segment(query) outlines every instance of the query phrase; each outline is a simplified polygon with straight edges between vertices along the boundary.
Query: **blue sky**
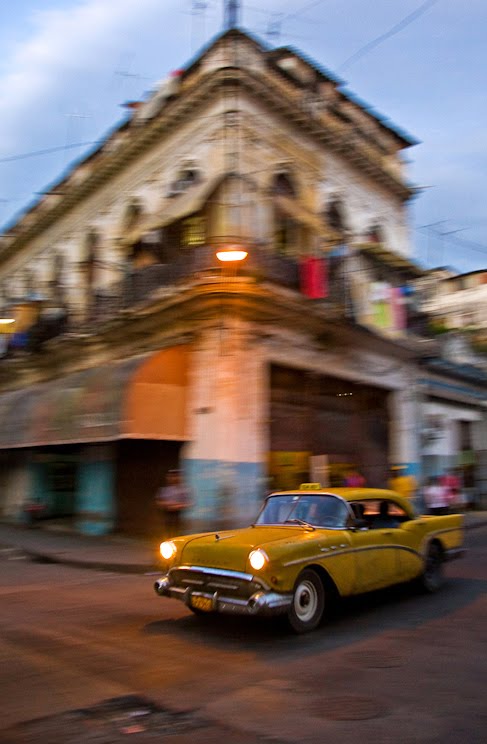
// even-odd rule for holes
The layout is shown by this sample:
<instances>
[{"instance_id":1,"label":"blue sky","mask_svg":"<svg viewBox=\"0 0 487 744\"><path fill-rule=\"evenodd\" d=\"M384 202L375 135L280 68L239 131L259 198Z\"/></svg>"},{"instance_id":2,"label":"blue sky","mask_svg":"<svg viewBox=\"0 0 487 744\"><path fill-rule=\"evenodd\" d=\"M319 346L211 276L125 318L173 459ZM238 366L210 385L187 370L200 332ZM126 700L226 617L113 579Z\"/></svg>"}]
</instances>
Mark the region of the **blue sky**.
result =
<instances>
[{"instance_id":1,"label":"blue sky","mask_svg":"<svg viewBox=\"0 0 487 744\"><path fill-rule=\"evenodd\" d=\"M346 80L347 88L422 142L409 151L411 181L425 188L411 206L413 256L426 265L450 265L463 272L487 267L487 212L484 205L487 186L487 98L485 91L487 64L487 3L483 0L430 0L423 14L399 32L348 65L343 64L360 49L423 5L423 0L314 0L243 0L243 25L272 45L291 44ZM222 27L222 0L208 0L206 12L191 16L192 0L18 0L0 5L0 160L33 151L95 141L123 117L122 102L140 96L170 71L184 65L196 50ZM0 225L5 225L88 148L77 148L0 164ZM279 21L281 38L265 36L270 25ZM440 223L426 230L421 226Z\"/></svg>"}]
</instances>

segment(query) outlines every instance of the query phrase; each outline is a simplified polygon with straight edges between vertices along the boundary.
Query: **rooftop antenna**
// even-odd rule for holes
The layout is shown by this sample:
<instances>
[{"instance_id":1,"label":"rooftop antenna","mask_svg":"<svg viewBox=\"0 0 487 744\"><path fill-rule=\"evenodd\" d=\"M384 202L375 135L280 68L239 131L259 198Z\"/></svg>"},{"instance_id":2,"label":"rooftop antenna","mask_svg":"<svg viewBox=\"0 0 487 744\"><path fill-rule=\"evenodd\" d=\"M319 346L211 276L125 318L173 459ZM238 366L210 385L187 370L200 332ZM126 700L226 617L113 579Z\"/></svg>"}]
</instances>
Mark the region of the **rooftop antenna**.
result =
<instances>
[{"instance_id":1,"label":"rooftop antenna","mask_svg":"<svg viewBox=\"0 0 487 744\"><path fill-rule=\"evenodd\" d=\"M131 71L131 67L134 57L134 53L124 53L121 57L116 69L113 71L114 78L118 79L119 83L117 87L127 96L126 89L128 88L132 89L132 86L127 85L129 82L134 83L141 81L148 81L152 79L142 75Z\"/></svg>"},{"instance_id":2,"label":"rooftop antenna","mask_svg":"<svg viewBox=\"0 0 487 744\"><path fill-rule=\"evenodd\" d=\"M192 7L191 11L192 19L192 33L191 50L193 54L196 50L197 44L197 26L201 25L196 21L201 20L201 24L203 29L203 38L205 35L205 27L206 13L209 3L205 0L192 0Z\"/></svg>"},{"instance_id":3,"label":"rooftop antenna","mask_svg":"<svg viewBox=\"0 0 487 744\"><path fill-rule=\"evenodd\" d=\"M240 7L240 0L224 0L224 26L225 30L233 29L238 27L239 23Z\"/></svg>"},{"instance_id":4,"label":"rooftop antenna","mask_svg":"<svg viewBox=\"0 0 487 744\"><path fill-rule=\"evenodd\" d=\"M276 12L271 15L267 26L266 35L270 42L275 43L275 45L279 45L281 37L282 25L284 18L284 14Z\"/></svg>"}]
</instances>

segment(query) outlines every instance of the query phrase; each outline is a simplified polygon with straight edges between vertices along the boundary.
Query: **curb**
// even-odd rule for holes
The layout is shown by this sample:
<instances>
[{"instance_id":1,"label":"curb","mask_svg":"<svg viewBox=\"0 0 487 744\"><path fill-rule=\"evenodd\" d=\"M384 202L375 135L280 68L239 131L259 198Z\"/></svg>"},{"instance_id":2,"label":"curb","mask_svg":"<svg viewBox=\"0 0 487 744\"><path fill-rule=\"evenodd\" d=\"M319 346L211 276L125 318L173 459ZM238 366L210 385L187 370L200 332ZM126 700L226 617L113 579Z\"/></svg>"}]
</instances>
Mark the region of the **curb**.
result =
<instances>
[{"instance_id":1,"label":"curb","mask_svg":"<svg viewBox=\"0 0 487 744\"><path fill-rule=\"evenodd\" d=\"M38 563L51 564L61 564L77 568L81 568L98 571L105 571L124 574L141 575L154 572L159 572L159 567L155 565L128 564L112 563L105 561L94 561L64 557L49 553L43 553L19 547L29 558Z\"/></svg>"},{"instance_id":2,"label":"curb","mask_svg":"<svg viewBox=\"0 0 487 744\"><path fill-rule=\"evenodd\" d=\"M471 524L467 526L464 526L464 530L467 531L487 526L487 520L483 521L481 521Z\"/></svg>"}]
</instances>

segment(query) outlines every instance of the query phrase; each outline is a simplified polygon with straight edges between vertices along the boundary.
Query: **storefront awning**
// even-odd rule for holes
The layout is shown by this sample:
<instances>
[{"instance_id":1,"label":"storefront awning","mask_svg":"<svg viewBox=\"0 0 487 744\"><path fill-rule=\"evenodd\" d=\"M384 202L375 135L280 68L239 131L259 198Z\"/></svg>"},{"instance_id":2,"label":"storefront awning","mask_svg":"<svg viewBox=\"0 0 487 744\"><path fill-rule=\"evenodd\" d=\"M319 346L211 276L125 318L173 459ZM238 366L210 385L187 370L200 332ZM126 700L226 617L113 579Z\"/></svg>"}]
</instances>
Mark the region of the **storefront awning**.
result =
<instances>
[{"instance_id":1,"label":"storefront awning","mask_svg":"<svg viewBox=\"0 0 487 744\"><path fill-rule=\"evenodd\" d=\"M82 371L26 389L0 395L0 449L111 441L127 438L185 441L187 437L186 410L187 374L189 355L189 346L178 346L151 354Z\"/></svg>"}]
</instances>

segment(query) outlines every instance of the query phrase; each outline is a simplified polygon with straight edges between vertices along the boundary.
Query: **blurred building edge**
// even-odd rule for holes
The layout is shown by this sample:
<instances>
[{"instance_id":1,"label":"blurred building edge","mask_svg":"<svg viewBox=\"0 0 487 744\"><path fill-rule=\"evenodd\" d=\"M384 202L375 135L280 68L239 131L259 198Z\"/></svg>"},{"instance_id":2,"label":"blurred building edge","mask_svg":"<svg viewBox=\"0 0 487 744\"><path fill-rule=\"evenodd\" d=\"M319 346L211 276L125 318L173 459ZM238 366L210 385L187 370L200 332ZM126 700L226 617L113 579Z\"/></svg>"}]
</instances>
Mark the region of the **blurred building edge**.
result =
<instances>
[{"instance_id":1,"label":"blurred building edge","mask_svg":"<svg viewBox=\"0 0 487 744\"><path fill-rule=\"evenodd\" d=\"M406 182L402 152L415 141L354 99L329 72L289 47L270 50L242 31L231 29L218 37L184 69L173 75L89 156L77 164L9 229L0 241L1 322L0 399L0 508L4 518L23 519L26 507L39 502L43 518L69 524L85 533L153 534L160 526L153 498L168 468L180 464L193 497L187 530L242 524L254 518L271 480L273 488L292 488L313 476L333 486L350 471L359 469L369 485L386 486L390 465L400 466L420 482L424 475L459 465L477 499L486 495L486 375L475 356L464 357L452 341L448 348L427 312L431 286L426 273L412 261L406 208L414 191ZM219 264L216 251L234 245L243 246L249 255L239 266Z\"/></svg>"}]
</instances>

